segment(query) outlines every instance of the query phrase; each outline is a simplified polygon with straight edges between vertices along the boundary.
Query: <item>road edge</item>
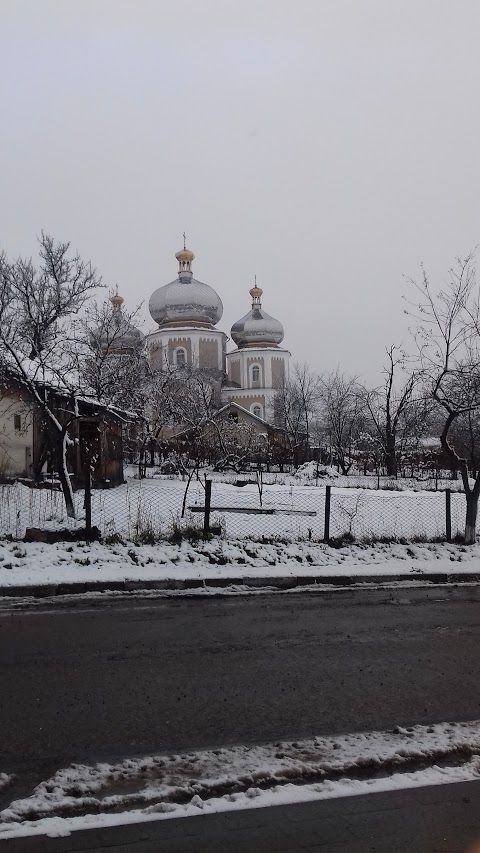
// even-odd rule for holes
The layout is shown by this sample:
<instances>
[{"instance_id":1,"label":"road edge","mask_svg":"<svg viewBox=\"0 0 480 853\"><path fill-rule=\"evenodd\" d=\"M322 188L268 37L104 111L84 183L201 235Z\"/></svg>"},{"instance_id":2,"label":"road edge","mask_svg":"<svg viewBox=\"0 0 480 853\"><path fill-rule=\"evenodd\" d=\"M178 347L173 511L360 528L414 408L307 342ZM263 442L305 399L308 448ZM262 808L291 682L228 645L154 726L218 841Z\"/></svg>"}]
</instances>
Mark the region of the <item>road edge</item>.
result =
<instances>
[{"instance_id":1,"label":"road edge","mask_svg":"<svg viewBox=\"0 0 480 853\"><path fill-rule=\"evenodd\" d=\"M196 590L221 590L240 587L246 590L265 589L291 590L300 587L327 587L377 586L380 584L406 582L420 582L424 584L451 584L480 583L480 572L451 573L445 572L426 573L411 571L399 574L365 575L350 574L338 575L279 576L275 577L263 576L254 577L248 576L177 579L106 581L76 582L62 582L57 584L15 585L0 587L0 598L30 597L37 598L47 598L66 595L109 592L174 591L178 592Z\"/></svg>"}]
</instances>

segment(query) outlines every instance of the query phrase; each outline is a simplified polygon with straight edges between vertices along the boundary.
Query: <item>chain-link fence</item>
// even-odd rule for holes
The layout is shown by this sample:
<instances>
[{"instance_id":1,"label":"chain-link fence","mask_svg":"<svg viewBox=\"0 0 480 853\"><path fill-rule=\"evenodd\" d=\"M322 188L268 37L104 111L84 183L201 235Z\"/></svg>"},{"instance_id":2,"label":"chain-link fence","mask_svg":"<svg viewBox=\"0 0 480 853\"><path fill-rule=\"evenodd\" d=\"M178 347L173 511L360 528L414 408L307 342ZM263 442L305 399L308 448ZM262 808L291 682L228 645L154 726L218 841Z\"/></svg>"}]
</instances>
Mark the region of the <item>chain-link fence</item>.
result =
<instances>
[{"instance_id":1,"label":"chain-link fence","mask_svg":"<svg viewBox=\"0 0 480 853\"><path fill-rule=\"evenodd\" d=\"M279 487L273 486L261 488L251 483L239 489L225 484L213 483L209 524L231 538L280 539L325 541L346 539L353 541L450 539L460 535L464 527L466 502L463 493L437 492L379 491L337 488L330 486L309 487L301 486Z\"/></svg>"},{"instance_id":2,"label":"chain-link fence","mask_svg":"<svg viewBox=\"0 0 480 853\"><path fill-rule=\"evenodd\" d=\"M74 492L75 519L68 518L62 493L52 484L36 489L19 482L0 485L0 535L20 539L25 536L27 529L55 530L59 528L93 526L104 540L113 541L117 538L139 542L152 543L164 539L179 540L208 532L230 538L249 538L266 541L271 540L354 541L451 539L461 534L464 528L466 503L464 493L447 491L440 492L387 491L364 489L348 489L335 486L263 482L261 477L244 478L229 483L196 478L160 475L143 479L129 478L125 484L111 489L92 489L90 501L84 489Z\"/></svg>"}]
</instances>

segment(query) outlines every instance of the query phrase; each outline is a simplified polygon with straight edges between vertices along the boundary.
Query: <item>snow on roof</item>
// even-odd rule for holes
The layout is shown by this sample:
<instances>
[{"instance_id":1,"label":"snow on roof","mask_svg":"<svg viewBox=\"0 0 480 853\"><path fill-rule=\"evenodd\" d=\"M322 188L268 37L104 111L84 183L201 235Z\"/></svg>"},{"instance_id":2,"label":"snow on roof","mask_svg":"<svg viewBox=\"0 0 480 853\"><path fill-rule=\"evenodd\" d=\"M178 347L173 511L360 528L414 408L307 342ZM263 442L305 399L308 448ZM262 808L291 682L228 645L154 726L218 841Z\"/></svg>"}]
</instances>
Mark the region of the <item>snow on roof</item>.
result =
<instances>
[{"instance_id":1,"label":"snow on roof","mask_svg":"<svg viewBox=\"0 0 480 853\"><path fill-rule=\"evenodd\" d=\"M78 374L71 372L62 376L47 368L37 359L24 359L17 368L11 366L3 370L3 376L6 382L16 382L28 389L29 384L49 389L58 396L67 397L74 397L76 402L106 411L116 417L134 419L135 413L126 411L116 406L103 402L94 396L86 394L80 387Z\"/></svg>"},{"instance_id":2,"label":"snow on roof","mask_svg":"<svg viewBox=\"0 0 480 853\"><path fill-rule=\"evenodd\" d=\"M267 421L261 417L256 415L251 411L246 409L239 404L233 401L226 404L219 409L217 413L219 415L233 408L238 409L242 414L246 414L250 418L268 428L269 429L273 429L284 432L283 428L271 424Z\"/></svg>"}]
</instances>

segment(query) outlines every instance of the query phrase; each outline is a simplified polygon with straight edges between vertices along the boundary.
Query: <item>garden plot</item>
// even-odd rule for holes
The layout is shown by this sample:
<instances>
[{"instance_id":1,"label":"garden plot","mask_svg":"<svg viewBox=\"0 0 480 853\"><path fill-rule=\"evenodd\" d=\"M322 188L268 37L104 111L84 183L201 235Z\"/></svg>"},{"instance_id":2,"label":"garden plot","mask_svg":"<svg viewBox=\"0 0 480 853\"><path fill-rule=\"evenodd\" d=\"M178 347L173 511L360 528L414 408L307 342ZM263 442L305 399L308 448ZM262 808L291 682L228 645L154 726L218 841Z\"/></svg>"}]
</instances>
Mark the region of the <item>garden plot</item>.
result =
<instances>
[{"instance_id":1,"label":"garden plot","mask_svg":"<svg viewBox=\"0 0 480 853\"><path fill-rule=\"evenodd\" d=\"M92 490L92 524L98 527L103 536L117 534L129 540L148 533L158 536L167 536L180 515L185 486L181 481L175 480L162 481L130 479L123 485L111 490ZM74 495L76 519L67 518L62 492L53 490L31 488L18 483L0 486L0 535L22 538L28 526L51 530L84 526L85 521L84 491L77 491Z\"/></svg>"},{"instance_id":2,"label":"garden plot","mask_svg":"<svg viewBox=\"0 0 480 853\"><path fill-rule=\"evenodd\" d=\"M301 540L322 540L324 535L326 486L273 484L263 486L262 501L256 485L248 484L240 488L233 484L214 482L212 488L212 506L211 525L220 526L222 534L228 538L243 538ZM103 537L117 535L129 540L153 541L159 538L170 536L175 529L203 526L203 513L191 511L201 509L205 502L205 490L200 482L192 480L187 497L185 518L180 518L186 483L179 479L149 479L139 480L131 478L122 486L109 490L94 490L92 494L92 523L99 528ZM349 535L355 540L386 538L407 539L443 538L445 534L445 494L441 492L380 491L331 487L330 538ZM31 489L18 483L0 486L0 534L22 539L28 526L46 529L81 526L85 524L84 492L75 492L76 521L67 518L61 492L44 489ZM462 530L464 522L465 498L463 494L451 494L453 535Z\"/></svg>"},{"instance_id":3,"label":"garden plot","mask_svg":"<svg viewBox=\"0 0 480 853\"><path fill-rule=\"evenodd\" d=\"M445 493L437 492L397 492L332 489L331 505L330 536L334 537L351 534L354 540L386 538L399 539L426 539L445 538L446 530L446 502ZM455 536L464 529L465 517L465 498L463 494L456 493L451 495L452 536Z\"/></svg>"},{"instance_id":4,"label":"garden plot","mask_svg":"<svg viewBox=\"0 0 480 853\"><path fill-rule=\"evenodd\" d=\"M339 488L331 487L330 538L350 535L356 540L381 538L428 539L445 537L446 521L445 492L397 492ZM227 537L281 537L289 539L322 539L324 534L326 487L272 485L263 487L262 511L272 510L273 514L242 514L238 509L260 509L259 494L256 486L248 485L240 489L228 484L214 483L212 489L212 509L227 507L238 511L213 513L213 518L220 516ZM452 494L451 498L453 535L462 530L464 522L465 499L463 494ZM203 503L203 495L199 494L198 500Z\"/></svg>"}]
</instances>

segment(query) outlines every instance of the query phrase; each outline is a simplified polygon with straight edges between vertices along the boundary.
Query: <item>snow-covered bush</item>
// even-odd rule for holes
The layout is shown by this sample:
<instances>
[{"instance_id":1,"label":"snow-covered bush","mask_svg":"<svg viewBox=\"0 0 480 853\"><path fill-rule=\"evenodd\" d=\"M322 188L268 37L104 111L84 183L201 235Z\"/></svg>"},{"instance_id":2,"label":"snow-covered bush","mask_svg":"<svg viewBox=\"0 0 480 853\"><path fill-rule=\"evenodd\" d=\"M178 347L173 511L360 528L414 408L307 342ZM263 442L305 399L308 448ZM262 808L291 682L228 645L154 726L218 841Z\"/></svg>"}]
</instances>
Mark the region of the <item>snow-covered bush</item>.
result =
<instances>
[{"instance_id":1,"label":"snow-covered bush","mask_svg":"<svg viewBox=\"0 0 480 853\"><path fill-rule=\"evenodd\" d=\"M339 477L338 472L333 468L313 461L309 461L300 466L294 474L295 478L304 480L329 479L335 479Z\"/></svg>"}]
</instances>

